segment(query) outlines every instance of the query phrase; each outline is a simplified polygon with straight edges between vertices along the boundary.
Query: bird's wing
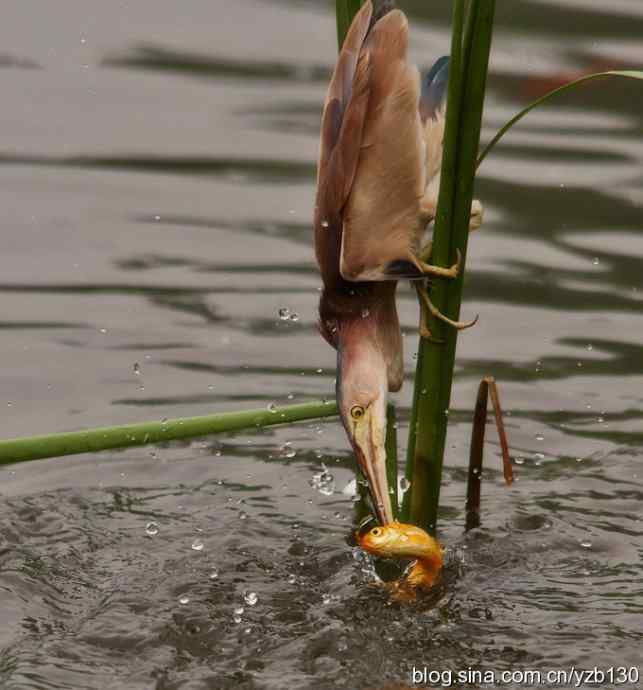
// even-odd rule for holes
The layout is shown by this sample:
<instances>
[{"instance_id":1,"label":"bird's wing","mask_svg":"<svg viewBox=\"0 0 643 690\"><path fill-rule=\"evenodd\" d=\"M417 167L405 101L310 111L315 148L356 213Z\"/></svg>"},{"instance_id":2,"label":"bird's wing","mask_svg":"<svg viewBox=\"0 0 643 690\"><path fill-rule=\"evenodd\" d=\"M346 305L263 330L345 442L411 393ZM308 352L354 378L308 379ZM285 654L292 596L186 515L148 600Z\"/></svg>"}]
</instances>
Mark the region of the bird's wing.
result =
<instances>
[{"instance_id":1,"label":"bird's wing","mask_svg":"<svg viewBox=\"0 0 643 690\"><path fill-rule=\"evenodd\" d=\"M331 286L340 281L339 262L342 226L341 215L354 178L359 156L363 125L366 113L369 95L368 75L369 71L368 55L363 52L362 48L371 23L372 3L367 0L355 17L350 27L340 53L327 93L322 118L317 184L317 193L314 224L315 234L315 250L323 281L326 286Z\"/></svg>"},{"instance_id":2,"label":"bird's wing","mask_svg":"<svg viewBox=\"0 0 643 690\"><path fill-rule=\"evenodd\" d=\"M420 114L423 124L423 133L425 144L425 154L426 190L421 205L421 211L424 222L428 222L435 216L439 191L445 125L446 101L449 71L449 60L448 56L442 56L433 66L422 81L422 88L420 102Z\"/></svg>"},{"instance_id":3,"label":"bird's wing","mask_svg":"<svg viewBox=\"0 0 643 690\"><path fill-rule=\"evenodd\" d=\"M436 120L445 110L449 71L449 56L443 56L438 59L427 73L422 78L422 83L420 101L420 113L423 124L430 117Z\"/></svg>"},{"instance_id":4,"label":"bird's wing","mask_svg":"<svg viewBox=\"0 0 643 690\"><path fill-rule=\"evenodd\" d=\"M369 29L372 13L372 3L368 0L362 7L356 15L348 31L337 61L327 92L322 117L318 172L318 184L327 182L328 168L339 140L343 121L355 90L356 75L361 49Z\"/></svg>"},{"instance_id":5,"label":"bird's wing","mask_svg":"<svg viewBox=\"0 0 643 690\"><path fill-rule=\"evenodd\" d=\"M423 228L419 222L419 204L425 189L425 158L419 107L420 84L417 69L407 63L408 27L405 15L395 9L378 21L365 40L363 51L369 61L368 80L370 93L362 135L357 168L344 211L340 269L343 277L352 281L397 279L404 276L418 277L418 270L408 259L416 250Z\"/></svg>"}]
</instances>

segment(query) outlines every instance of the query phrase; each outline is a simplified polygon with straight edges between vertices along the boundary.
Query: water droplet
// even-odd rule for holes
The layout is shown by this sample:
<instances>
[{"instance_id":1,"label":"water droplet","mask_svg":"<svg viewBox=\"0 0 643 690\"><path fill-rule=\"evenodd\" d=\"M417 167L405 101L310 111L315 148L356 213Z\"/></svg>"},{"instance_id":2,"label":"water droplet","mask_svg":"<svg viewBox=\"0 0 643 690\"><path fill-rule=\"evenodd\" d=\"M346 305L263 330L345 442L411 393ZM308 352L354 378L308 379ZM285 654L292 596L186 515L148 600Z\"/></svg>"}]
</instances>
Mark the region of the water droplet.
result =
<instances>
[{"instance_id":1,"label":"water droplet","mask_svg":"<svg viewBox=\"0 0 643 690\"><path fill-rule=\"evenodd\" d=\"M329 222L326 220L322 220L321 225L324 228L328 228L329 226Z\"/></svg>"},{"instance_id":2,"label":"water droplet","mask_svg":"<svg viewBox=\"0 0 643 690\"><path fill-rule=\"evenodd\" d=\"M105 334L107 333L107 329L106 328L103 328L99 329L99 331L101 334Z\"/></svg>"},{"instance_id":3,"label":"water droplet","mask_svg":"<svg viewBox=\"0 0 643 690\"><path fill-rule=\"evenodd\" d=\"M544 436L541 434L536 434L535 436L535 440L539 441L543 441L544 440Z\"/></svg>"},{"instance_id":4,"label":"water droplet","mask_svg":"<svg viewBox=\"0 0 643 690\"><path fill-rule=\"evenodd\" d=\"M604 423L605 420L604 417L599 416L596 421L600 424Z\"/></svg>"},{"instance_id":5,"label":"water droplet","mask_svg":"<svg viewBox=\"0 0 643 690\"><path fill-rule=\"evenodd\" d=\"M140 366L138 362L135 362L133 366L133 373L136 375L140 375L141 371L140 370Z\"/></svg>"},{"instance_id":6,"label":"water droplet","mask_svg":"<svg viewBox=\"0 0 643 690\"><path fill-rule=\"evenodd\" d=\"M258 596L256 592L247 592L244 596L244 600L247 605L252 606L256 605L258 601Z\"/></svg>"},{"instance_id":7,"label":"water droplet","mask_svg":"<svg viewBox=\"0 0 643 690\"><path fill-rule=\"evenodd\" d=\"M332 599L330 594L326 593L322 595L322 603L325 605L327 605L331 603Z\"/></svg>"},{"instance_id":8,"label":"water droplet","mask_svg":"<svg viewBox=\"0 0 643 690\"><path fill-rule=\"evenodd\" d=\"M592 547L592 543L590 540L586 539L579 541L581 547L586 549L590 549Z\"/></svg>"},{"instance_id":9,"label":"water droplet","mask_svg":"<svg viewBox=\"0 0 643 690\"><path fill-rule=\"evenodd\" d=\"M150 536L154 536L158 534L159 530L159 525L155 522L147 522L145 530L147 535Z\"/></svg>"},{"instance_id":10,"label":"water droplet","mask_svg":"<svg viewBox=\"0 0 643 690\"><path fill-rule=\"evenodd\" d=\"M314 474L310 482L311 486L319 491L322 495L329 496L333 494L335 490L335 483L333 475L328 470L326 466L322 463L322 471Z\"/></svg>"},{"instance_id":11,"label":"water droplet","mask_svg":"<svg viewBox=\"0 0 643 690\"><path fill-rule=\"evenodd\" d=\"M600 261L598 257L594 257L592 261L592 264L595 265L599 265Z\"/></svg>"},{"instance_id":12,"label":"water droplet","mask_svg":"<svg viewBox=\"0 0 643 690\"><path fill-rule=\"evenodd\" d=\"M368 318L370 314L370 310L367 308L365 308L361 310L361 318L363 319Z\"/></svg>"},{"instance_id":13,"label":"water droplet","mask_svg":"<svg viewBox=\"0 0 643 690\"><path fill-rule=\"evenodd\" d=\"M292 574L290 574L287 579L288 583L291 584L295 584L296 582L296 575Z\"/></svg>"},{"instance_id":14,"label":"water droplet","mask_svg":"<svg viewBox=\"0 0 643 690\"><path fill-rule=\"evenodd\" d=\"M586 348L588 351L592 351L593 350L593 346L591 343L587 345Z\"/></svg>"},{"instance_id":15,"label":"water droplet","mask_svg":"<svg viewBox=\"0 0 643 690\"><path fill-rule=\"evenodd\" d=\"M290 400L294 399L294 397L295 397L293 393L289 393L287 396L287 399Z\"/></svg>"},{"instance_id":16,"label":"water droplet","mask_svg":"<svg viewBox=\"0 0 643 690\"><path fill-rule=\"evenodd\" d=\"M317 374L321 374L323 373L323 369L322 368L318 368L317 370L316 368L316 372Z\"/></svg>"},{"instance_id":17,"label":"water droplet","mask_svg":"<svg viewBox=\"0 0 643 690\"><path fill-rule=\"evenodd\" d=\"M279 452L279 457L284 458L292 458L296 456L296 450L292 448L291 442L286 442L280 447Z\"/></svg>"},{"instance_id":18,"label":"water droplet","mask_svg":"<svg viewBox=\"0 0 643 690\"><path fill-rule=\"evenodd\" d=\"M239 515L239 519L242 520L246 520L248 516L246 512L244 511L240 511Z\"/></svg>"},{"instance_id":19,"label":"water droplet","mask_svg":"<svg viewBox=\"0 0 643 690\"><path fill-rule=\"evenodd\" d=\"M218 579L219 575L219 570L215 567L213 567L210 572L209 577L210 580L214 580Z\"/></svg>"},{"instance_id":20,"label":"water droplet","mask_svg":"<svg viewBox=\"0 0 643 690\"><path fill-rule=\"evenodd\" d=\"M200 538L196 538L192 543L191 548L196 551L202 551L204 547L204 543L203 542Z\"/></svg>"},{"instance_id":21,"label":"water droplet","mask_svg":"<svg viewBox=\"0 0 643 690\"><path fill-rule=\"evenodd\" d=\"M290 308L285 307L281 307L278 311L279 317L280 319L285 321L290 319L291 313L289 309Z\"/></svg>"},{"instance_id":22,"label":"water droplet","mask_svg":"<svg viewBox=\"0 0 643 690\"><path fill-rule=\"evenodd\" d=\"M288 319L293 322L298 322L300 318L298 314L293 312Z\"/></svg>"},{"instance_id":23,"label":"water droplet","mask_svg":"<svg viewBox=\"0 0 643 690\"><path fill-rule=\"evenodd\" d=\"M519 456L514 458L514 462L516 465L520 465L524 464L525 461L523 457Z\"/></svg>"},{"instance_id":24,"label":"water droplet","mask_svg":"<svg viewBox=\"0 0 643 690\"><path fill-rule=\"evenodd\" d=\"M401 477L399 481L399 486L402 493L404 493L409 490L411 486L411 482L405 477Z\"/></svg>"},{"instance_id":25,"label":"water droplet","mask_svg":"<svg viewBox=\"0 0 643 690\"><path fill-rule=\"evenodd\" d=\"M184 594L179 597L179 603L183 605L184 605L188 604L190 600L188 596L185 594Z\"/></svg>"},{"instance_id":26,"label":"water droplet","mask_svg":"<svg viewBox=\"0 0 643 690\"><path fill-rule=\"evenodd\" d=\"M583 458L579 457L577 457L576 460L577 463L579 463L583 461Z\"/></svg>"},{"instance_id":27,"label":"water droplet","mask_svg":"<svg viewBox=\"0 0 643 690\"><path fill-rule=\"evenodd\" d=\"M534 457L534 463L537 467L538 466L542 465L545 455L542 453L535 453L533 457Z\"/></svg>"},{"instance_id":28,"label":"water droplet","mask_svg":"<svg viewBox=\"0 0 643 690\"><path fill-rule=\"evenodd\" d=\"M277 413L277 407L274 402L272 402L267 405L267 407L268 411L274 414Z\"/></svg>"}]
</instances>

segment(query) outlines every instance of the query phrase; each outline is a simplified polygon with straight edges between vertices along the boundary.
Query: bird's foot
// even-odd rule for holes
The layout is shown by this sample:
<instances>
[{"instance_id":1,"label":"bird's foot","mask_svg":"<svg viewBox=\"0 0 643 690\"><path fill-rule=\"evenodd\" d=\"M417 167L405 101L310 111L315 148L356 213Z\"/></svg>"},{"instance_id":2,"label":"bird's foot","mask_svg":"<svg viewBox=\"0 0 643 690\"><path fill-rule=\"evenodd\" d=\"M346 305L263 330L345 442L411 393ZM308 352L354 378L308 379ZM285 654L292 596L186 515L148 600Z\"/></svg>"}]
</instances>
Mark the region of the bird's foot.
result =
<instances>
[{"instance_id":1,"label":"bird's foot","mask_svg":"<svg viewBox=\"0 0 643 690\"><path fill-rule=\"evenodd\" d=\"M435 219L437 211L437 198L433 197L425 196L420 203L419 220L425 226ZM483 221L484 210L483 206L479 200L473 199L471 205L469 225L469 231L475 231L480 227Z\"/></svg>"},{"instance_id":2,"label":"bird's foot","mask_svg":"<svg viewBox=\"0 0 643 690\"><path fill-rule=\"evenodd\" d=\"M483 207L480 201L476 199L472 200L469 228L470 232L477 230L481 226L483 221L484 211Z\"/></svg>"},{"instance_id":3,"label":"bird's foot","mask_svg":"<svg viewBox=\"0 0 643 690\"><path fill-rule=\"evenodd\" d=\"M457 262L448 268L437 266L430 264L418 257L414 257L414 262L418 269L425 275L455 279L459 274L462 261L462 256L459 250L457 250Z\"/></svg>"},{"instance_id":4,"label":"bird's foot","mask_svg":"<svg viewBox=\"0 0 643 690\"><path fill-rule=\"evenodd\" d=\"M422 303L434 317L440 320L458 330L465 330L475 325L478 321L479 315L469 321L458 321L450 319L446 316L432 303L425 285L416 286L417 293ZM421 317L420 325L422 329L422 321L423 317ZM424 326L425 330L428 330L425 321ZM431 336L429 330L429 338ZM420 312L423 314L424 310Z\"/></svg>"},{"instance_id":5,"label":"bird's foot","mask_svg":"<svg viewBox=\"0 0 643 690\"><path fill-rule=\"evenodd\" d=\"M416 288L420 304L420 314L419 333L421 338L437 344L444 344L444 340L436 338L432 333L428 325L427 312L423 305L423 300L419 291L423 288L426 292L426 286L420 287L416 285Z\"/></svg>"}]
</instances>

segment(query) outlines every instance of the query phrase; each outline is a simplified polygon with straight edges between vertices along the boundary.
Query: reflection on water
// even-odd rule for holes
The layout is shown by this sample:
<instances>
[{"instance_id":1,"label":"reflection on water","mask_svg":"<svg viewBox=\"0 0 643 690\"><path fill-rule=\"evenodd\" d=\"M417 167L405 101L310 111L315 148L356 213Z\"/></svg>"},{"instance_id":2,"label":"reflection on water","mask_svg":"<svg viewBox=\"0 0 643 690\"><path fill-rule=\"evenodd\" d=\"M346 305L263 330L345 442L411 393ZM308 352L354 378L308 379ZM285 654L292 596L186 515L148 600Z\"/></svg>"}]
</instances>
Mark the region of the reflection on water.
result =
<instances>
[{"instance_id":1,"label":"reflection on water","mask_svg":"<svg viewBox=\"0 0 643 690\"><path fill-rule=\"evenodd\" d=\"M348 490L353 464L337 422L329 420L154 448L0 468L0 686L14 688L379 688L410 681L411 667L517 669L634 665L640 661L643 404L641 188L643 121L640 85L616 80L594 82L528 117L483 164L477 190L486 207L486 226L471 239L465 310L481 315L479 325L460 339L440 537L447 545L450 565L441 590L409 607L393 603L372 583L372 565L351 546L353 505ZM327 2L194 2L180 17L173 2L97 6L91 18L79 0L40 6L37 27L27 5L14 2L0 29L3 100L0 134L2 396L3 437L332 397L335 356L316 333L318 286L310 240L319 111L335 48L334 21ZM638 0L521 0L499 5L484 133L486 139L524 103L566 79L592 69L641 67L643 14ZM495 437L489 434L482 528L463 537L465 464L476 381L490 372L499 379L518 480L510 490L503 487ZM408 0L414 58L426 66L448 49L449 4ZM406 344L407 384L398 399L402 427L408 416L416 337L416 300L406 286L400 286L400 309ZM325 463L336 491L320 493L313 484Z\"/></svg>"}]
</instances>

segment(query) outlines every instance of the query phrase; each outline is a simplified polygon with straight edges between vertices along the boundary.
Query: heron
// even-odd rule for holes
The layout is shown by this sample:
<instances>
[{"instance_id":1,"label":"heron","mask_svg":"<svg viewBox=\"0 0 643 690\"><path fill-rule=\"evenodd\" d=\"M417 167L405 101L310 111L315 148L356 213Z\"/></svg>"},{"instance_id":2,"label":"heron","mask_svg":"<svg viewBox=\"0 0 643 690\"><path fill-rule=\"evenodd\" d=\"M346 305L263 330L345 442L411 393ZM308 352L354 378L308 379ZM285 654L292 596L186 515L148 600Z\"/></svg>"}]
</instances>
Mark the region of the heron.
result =
<instances>
[{"instance_id":1,"label":"heron","mask_svg":"<svg viewBox=\"0 0 643 690\"><path fill-rule=\"evenodd\" d=\"M366 478L377 518L384 526L394 520L385 467L386 407L388 393L399 391L403 382L403 356L402 337L395 301L397 281L411 279L423 304L430 313L460 330L476 323L449 320L432 305L426 286L427 279L453 279L458 275L460 255L452 266L442 267L430 264L430 242L422 243L428 225L435 217L439 189L448 77L448 57L441 57L424 77L407 61L408 23L404 14L385 1L375 12L371 0L367 0L356 14L344 41L328 88L322 115L314 224L315 251L323 285L319 306L319 331L337 353L336 397L340 416L359 465ZM482 205L473 200L470 227L477 228L482 221ZM432 337L423 316L419 328L421 337Z\"/></svg>"}]
</instances>

